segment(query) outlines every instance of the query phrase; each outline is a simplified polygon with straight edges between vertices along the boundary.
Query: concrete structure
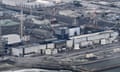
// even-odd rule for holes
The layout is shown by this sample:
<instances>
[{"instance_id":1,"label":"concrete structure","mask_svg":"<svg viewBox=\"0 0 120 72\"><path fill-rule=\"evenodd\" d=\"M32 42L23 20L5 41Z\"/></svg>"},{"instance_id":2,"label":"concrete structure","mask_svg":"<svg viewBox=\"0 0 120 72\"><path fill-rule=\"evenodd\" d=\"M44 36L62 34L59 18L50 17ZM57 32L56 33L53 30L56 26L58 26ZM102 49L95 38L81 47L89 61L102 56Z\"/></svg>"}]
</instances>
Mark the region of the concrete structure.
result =
<instances>
[{"instance_id":1,"label":"concrete structure","mask_svg":"<svg viewBox=\"0 0 120 72\"><path fill-rule=\"evenodd\" d=\"M43 7L48 7L56 5L53 3L53 2L45 0L34 0L36 1L26 2L21 5L23 6L21 7L33 9ZM20 6L20 4L17 4L17 6Z\"/></svg>"},{"instance_id":2,"label":"concrete structure","mask_svg":"<svg viewBox=\"0 0 120 72\"><path fill-rule=\"evenodd\" d=\"M38 20L33 18L30 20L35 24L41 25L42 24L50 24L50 20L46 19L42 20Z\"/></svg>"},{"instance_id":3,"label":"concrete structure","mask_svg":"<svg viewBox=\"0 0 120 72\"><path fill-rule=\"evenodd\" d=\"M15 47L11 48L11 53L13 56L31 56L31 55L36 55L36 54L39 54L39 55L53 55L59 53L57 52L58 50L54 48L52 48L52 47L54 47L54 44L51 43L51 44L41 44L40 46L39 44L35 44L35 45L33 44L33 45L28 45L28 46L20 46L16 48ZM50 48L51 47L51 48Z\"/></svg>"},{"instance_id":4,"label":"concrete structure","mask_svg":"<svg viewBox=\"0 0 120 72\"><path fill-rule=\"evenodd\" d=\"M73 48L73 40L67 40L66 43L66 47L71 48Z\"/></svg>"},{"instance_id":5,"label":"concrete structure","mask_svg":"<svg viewBox=\"0 0 120 72\"><path fill-rule=\"evenodd\" d=\"M7 35L3 35L2 38L7 41L8 46L9 45L16 44L21 42L20 36L16 34L11 34Z\"/></svg>"},{"instance_id":6,"label":"concrete structure","mask_svg":"<svg viewBox=\"0 0 120 72\"><path fill-rule=\"evenodd\" d=\"M19 25L20 23L14 21L9 19L3 19L5 20L0 20L0 23L2 35L11 34L18 34L19 32Z\"/></svg>"},{"instance_id":7,"label":"concrete structure","mask_svg":"<svg viewBox=\"0 0 120 72\"><path fill-rule=\"evenodd\" d=\"M69 28L69 37L76 36L80 35L80 27L71 27L73 28Z\"/></svg>"},{"instance_id":8,"label":"concrete structure","mask_svg":"<svg viewBox=\"0 0 120 72\"><path fill-rule=\"evenodd\" d=\"M110 31L106 31L95 33L83 35L78 36L70 37L70 40L61 40L55 41L52 43L43 44L39 45L27 46L27 47L25 46L17 48L12 48L12 54L14 55L21 56L21 53L25 55L35 54L39 54L44 55L44 54L48 55L52 55L56 54L60 52L66 51L67 49L70 50L77 50L84 47L91 46L95 44L103 45L112 43L113 42L117 39L118 35L118 34L119 33L112 30L108 30Z\"/></svg>"},{"instance_id":9,"label":"concrete structure","mask_svg":"<svg viewBox=\"0 0 120 72\"><path fill-rule=\"evenodd\" d=\"M79 43L81 47L87 46L95 44L103 44L101 45L106 44L112 43L115 39L116 40L119 34L117 33L119 32L115 32L112 30L108 30L110 31L106 31L89 34L77 36L71 37L69 38L74 40L74 44L78 44Z\"/></svg>"},{"instance_id":10,"label":"concrete structure","mask_svg":"<svg viewBox=\"0 0 120 72\"><path fill-rule=\"evenodd\" d=\"M19 4L29 1L27 0L2 0L2 4L13 6L17 6L17 4Z\"/></svg>"},{"instance_id":11,"label":"concrete structure","mask_svg":"<svg viewBox=\"0 0 120 72\"><path fill-rule=\"evenodd\" d=\"M68 10L61 10L60 12L59 10L59 15L61 15L74 18L81 16L82 15L76 12L78 11Z\"/></svg>"}]
</instances>

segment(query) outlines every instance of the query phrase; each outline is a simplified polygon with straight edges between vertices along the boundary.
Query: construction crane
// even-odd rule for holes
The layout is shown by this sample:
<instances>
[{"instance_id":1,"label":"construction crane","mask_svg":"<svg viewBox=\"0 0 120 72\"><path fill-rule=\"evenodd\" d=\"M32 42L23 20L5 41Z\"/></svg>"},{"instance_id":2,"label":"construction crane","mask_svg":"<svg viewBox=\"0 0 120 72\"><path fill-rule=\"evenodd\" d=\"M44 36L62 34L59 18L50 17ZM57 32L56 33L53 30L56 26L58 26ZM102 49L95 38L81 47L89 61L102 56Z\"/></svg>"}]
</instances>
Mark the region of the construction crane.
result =
<instances>
[{"instance_id":1,"label":"construction crane","mask_svg":"<svg viewBox=\"0 0 120 72\"><path fill-rule=\"evenodd\" d=\"M56 8L53 8L53 15L55 18L56 14Z\"/></svg>"},{"instance_id":2,"label":"construction crane","mask_svg":"<svg viewBox=\"0 0 120 72\"><path fill-rule=\"evenodd\" d=\"M6 39L3 39L2 36L2 32L1 23L1 19L0 22L0 57L1 55L3 59L4 58L5 52L5 47L4 47L6 43Z\"/></svg>"},{"instance_id":3,"label":"construction crane","mask_svg":"<svg viewBox=\"0 0 120 72\"><path fill-rule=\"evenodd\" d=\"M96 9L93 9L91 13L90 11L90 21L87 23L91 25L87 25L87 26L95 28L98 28L96 16Z\"/></svg>"},{"instance_id":4,"label":"construction crane","mask_svg":"<svg viewBox=\"0 0 120 72\"><path fill-rule=\"evenodd\" d=\"M21 3L21 5L20 8L21 6L20 15L21 15L20 22L20 38L23 39L23 8ZM22 3L23 3L23 2L22 1Z\"/></svg>"},{"instance_id":5,"label":"construction crane","mask_svg":"<svg viewBox=\"0 0 120 72\"><path fill-rule=\"evenodd\" d=\"M94 25L96 26L96 18L95 20L96 16L96 10L94 8L93 13L91 13L90 21L91 20L92 20Z\"/></svg>"},{"instance_id":6,"label":"construction crane","mask_svg":"<svg viewBox=\"0 0 120 72\"><path fill-rule=\"evenodd\" d=\"M1 33L2 33L1 29L1 25L0 26L0 54L1 56L3 51L2 46L2 38ZM1 20L0 23L1 24Z\"/></svg>"},{"instance_id":7,"label":"construction crane","mask_svg":"<svg viewBox=\"0 0 120 72\"><path fill-rule=\"evenodd\" d=\"M96 14L96 8L93 12L93 23L95 27L97 27L97 23Z\"/></svg>"},{"instance_id":8,"label":"construction crane","mask_svg":"<svg viewBox=\"0 0 120 72\"><path fill-rule=\"evenodd\" d=\"M71 26L77 26L78 22L77 19L79 18L75 17L73 21L73 25Z\"/></svg>"},{"instance_id":9,"label":"construction crane","mask_svg":"<svg viewBox=\"0 0 120 72\"><path fill-rule=\"evenodd\" d=\"M30 15L32 15L33 11L32 7L30 7Z\"/></svg>"},{"instance_id":10,"label":"construction crane","mask_svg":"<svg viewBox=\"0 0 120 72\"><path fill-rule=\"evenodd\" d=\"M53 16L52 15L50 19L51 23L49 24L52 32L54 33L55 32L54 29L51 24L53 23L53 25L56 21L56 18L53 18L55 17L57 12L56 13L56 8L53 8L52 10Z\"/></svg>"}]
</instances>

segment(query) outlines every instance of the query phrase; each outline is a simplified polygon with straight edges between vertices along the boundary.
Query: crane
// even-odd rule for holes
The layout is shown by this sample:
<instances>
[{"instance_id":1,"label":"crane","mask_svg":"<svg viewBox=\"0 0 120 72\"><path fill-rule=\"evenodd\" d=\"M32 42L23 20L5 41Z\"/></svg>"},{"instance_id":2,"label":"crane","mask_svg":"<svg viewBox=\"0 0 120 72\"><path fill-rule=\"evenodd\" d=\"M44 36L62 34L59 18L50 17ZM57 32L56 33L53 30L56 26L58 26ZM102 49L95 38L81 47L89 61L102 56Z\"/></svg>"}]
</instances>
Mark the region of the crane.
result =
<instances>
[{"instance_id":1,"label":"crane","mask_svg":"<svg viewBox=\"0 0 120 72\"><path fill-rule=\"evenodd\" d=\"M0 54L1 56L3 51L2 47L3 49L2 44L2 35L1 37L2 32L1 29L1 25L0 26ZM1 20L0 23L1 24Z\"/></svg>"},{"instance_id":2,"label":"crane","mask_svg":"<svg viewBox=\"0 0 120 72\"><path fill-rule=\"evenodd\" d=\"M23 30L24 26L23 25L23 7L22 6L23 2L21 2L20 9L21 7L20 12L20 37L22 41L23 39L23 33L24 35Z\"/></svg>"},{"instance_id":3,"label":"crane","mask_svg":"<svg viewBox=\"0 0 120 72\"><path fill-rule=\"evenodd\" d=\"M97 12L96 14L96 9L92 9L92 12L90 12L90 21L87 23L91 25L86 25L89 27L96 28L98 28L96 16ZM91 23L92 23L93 24L91 24Z\"/></svg>"}]
</instances>

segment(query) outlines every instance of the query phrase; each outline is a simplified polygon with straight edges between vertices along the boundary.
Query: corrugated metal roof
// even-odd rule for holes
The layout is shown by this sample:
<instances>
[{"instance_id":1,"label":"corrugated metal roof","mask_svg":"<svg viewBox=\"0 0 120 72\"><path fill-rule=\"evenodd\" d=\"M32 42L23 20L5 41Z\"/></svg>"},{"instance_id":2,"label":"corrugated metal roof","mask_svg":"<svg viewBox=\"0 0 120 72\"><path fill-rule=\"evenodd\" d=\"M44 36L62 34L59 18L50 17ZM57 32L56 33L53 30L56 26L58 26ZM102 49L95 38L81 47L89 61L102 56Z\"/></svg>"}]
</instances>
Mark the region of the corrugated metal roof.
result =
<instances>
[{"instance_id":1,"label":"corrugated metal roof","mask_svg":"<svg viewBox=\"0 0 120 72\"><path fill-rule=\"evenodd\" d=\"M0 26L7 26L18 25L20 23L16 22L12 21L13 20L6 19L4 20L0 20Z\"/></svg>"}]
</instances>

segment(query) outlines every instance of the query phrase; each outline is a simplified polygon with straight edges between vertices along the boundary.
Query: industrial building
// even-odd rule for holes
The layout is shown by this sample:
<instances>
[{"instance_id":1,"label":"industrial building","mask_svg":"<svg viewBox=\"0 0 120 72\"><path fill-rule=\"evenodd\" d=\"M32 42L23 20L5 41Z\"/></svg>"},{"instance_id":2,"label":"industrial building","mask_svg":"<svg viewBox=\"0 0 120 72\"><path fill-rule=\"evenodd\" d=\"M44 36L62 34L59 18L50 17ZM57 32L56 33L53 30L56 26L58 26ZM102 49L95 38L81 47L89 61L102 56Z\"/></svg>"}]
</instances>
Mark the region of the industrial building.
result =
<instances>
[{"instance_id":1,"label":"industrial building","mask_svg":"<svg viewBox=\"0 0 120 72\"><path fill-rule=\"evenodd\" d=\"M14 56L30 56L39 54L40 55L51 55L59 53L56 51L58 50L54 48L54 44L52 43L48 43L50 44L45 45L47 44L38 45L34 44L36 45L32 44L34 45L22 46L15 48L11 48L11 52L13 53L10 53Z\"/></svg>"},{"instance_id":2,"label":"industrial building","mask_svg":"<svg viewBox=\"0 0 120 72\"><path fill-rule=\"evenodd\" d=\"M17 34L9 34L7 35L3 35L2 37L6 42L6 44L10 45L14 44L21 43L21 40L19 35Z\"/></svg>"},{"instance_id":3,"label":"industrial building","mask_svg":"<svg viewBox=\"0 0 120 72\"><path fill-rule=\"evenodd\" d=\"M116 41L118 36L118 32L117 32L110 30L109 31L97 32L98 33L87 34L83 35L73 36L69 38L71 40L60 40L54 41L51 43L37 45L31 46L26 47L28 46L24 46L17 48L11 48L12 50L12 54L18 56L22 55L21 54L23 55L25 51L25 54L29 54L28 55L32 53L33 54L43 54L41 55L46 54L50 55L54 54L59 53L66 51L80 49L85 47L92 46L96 44L101 45L110 44Z\"/></svg>"},{"instance_id":4,"label":"industrial building","mask_svg":"<svg viewBox=\"0 0 120 72\"><path fill-rule=\"evenodd\" d=\"M66 1L62 0L50 0L52 1L46 0L16 0L18 1L14 0L10 0L12 1L6 0L2 0L2 2L1 0L2 4L13 6L21 6L21 4L23 8L36 9L34 8L48 7L55 6L57 4L61 3L65 3L74 2L71 0Z\"/></svg>"},{"instance_id":5,"label":"industrial building","mask_svg":"<svg viewBox=\"0 0 120 72\"><path fill-rule=\"evenodd\" d=\"M83 35L69 38L72 39L74 39L74 43L77 44L79 44L80 47L89 46L90 45L97 44L101 44L102 45L112 43L116 38L117 40L117 38L119 34L117 32L111 31L103 31L105 32L100 32L96 33Z\"/></svg>"},{"instance_id":6,"label":"industrial building","mask_svg":"<svg viewBox=\"0 0 120 72\"><path fill-rule=\"evenodd\" d=\"M119 57L120 49L120 42L119 36L120 34L120 27L119 23L120 17L119 2L112 2L106 1L100 0L102 1L92 0L94 1L88 0L83 0L85 1L79 0L16 0L1 0L0 7L0 60L1 62L4 58L6 62L12 62L17 66L29 68L33 67L35 68L56 69L60 70L63 69L67 70L71 70L74 72L82 72L80 71L87 72L99 72L99 71L113 67L112 65L116 64L115 66L119 67L120 66L119 61L120 55ZM116 61L118 60L118 62L110 63L108 62L112 60L112 59ZM99 63L104 63L104 60L106 65L100 65L101 64ZM98 66L99 68L98 67L97 69L97 64L101 66ZM101 69L102 66L106 66L102 68ZM4 56L5 58L1 57Z\"/></svg>"},{"instance_id":7,"label":"industrial building","mask_svg":"<svg viewBox=\"0 0 120 72\"><path fill-rule=\"evenodd\" d=\"M1 31L2 35L11 34L19 34L19 27L20 23L18 22L12 21L14 20L6 19L2 19L4 20L0 20L1 25L0 23L1 29Z\"/></svg>"},{"instance_id":8,"label":"industrial building","mask_svg":"<svg viewBox=\"0 0 120 72\"><path fill-rule=\"evenodd\" d=\"M82 18L82 14L79 12L75 10L71 10L67 9L69 10L61 10L59 11L57 17L56 15L57 20L70 24L72 26L76 26L76 24L82 24L82 23L78 21L82 20L81 21L83 20L79 18Z\"/></svg>"},{"instance_id":9,"label":"industrial building","mask_svg":"<svg viewBox=\"0 0 120 72\"><path fill-rule=\"evenodd\" d=\"M61 10L63 11L59 11L59 15L67 16L70 17L75 18L76 17L80 17L82 15L77 12L72 10Z\"/></svg>"}]
</instances>

